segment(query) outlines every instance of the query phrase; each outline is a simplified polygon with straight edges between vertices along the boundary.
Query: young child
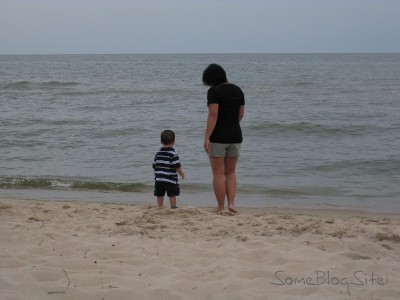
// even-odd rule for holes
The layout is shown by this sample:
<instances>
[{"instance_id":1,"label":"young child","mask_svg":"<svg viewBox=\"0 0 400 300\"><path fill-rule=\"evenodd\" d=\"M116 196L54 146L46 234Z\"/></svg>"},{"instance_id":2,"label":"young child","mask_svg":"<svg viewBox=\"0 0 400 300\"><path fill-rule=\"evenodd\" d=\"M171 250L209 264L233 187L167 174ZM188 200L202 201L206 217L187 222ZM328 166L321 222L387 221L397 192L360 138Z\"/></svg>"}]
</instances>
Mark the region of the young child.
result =
<instances>
[{"instance_id":1,"label":"young child","mask_svg":"<svg viewBox=\"0 0 400 300\"><path fill-rule=\"evenodd\" d=\"M155 178L155 187L154 194L157 198L158 207L162 207L165 193L166 192L170 202L171 208L173 209L177 208L176 203L176 196L179 196L180 191L177 172L183 180L185 176L181 168L179 157L173 147L175 143L175 133L171 130L164 130L161 134L161 143L163 146L157 153L154 159L153 166Z\"/></svg>"}]
</instances>

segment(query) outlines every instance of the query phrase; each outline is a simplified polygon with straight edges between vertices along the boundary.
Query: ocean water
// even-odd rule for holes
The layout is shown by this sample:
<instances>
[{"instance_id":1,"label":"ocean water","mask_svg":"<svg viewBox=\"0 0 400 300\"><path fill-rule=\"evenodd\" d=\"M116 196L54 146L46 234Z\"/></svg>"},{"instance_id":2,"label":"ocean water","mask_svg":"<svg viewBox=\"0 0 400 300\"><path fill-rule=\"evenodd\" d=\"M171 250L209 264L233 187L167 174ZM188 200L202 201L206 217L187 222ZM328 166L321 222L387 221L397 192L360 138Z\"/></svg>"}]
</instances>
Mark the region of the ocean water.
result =
<instances>
[{"instance_id":1,"label":"ocean water","mask_svg":"<svg viewBox=\"0 0 400 300\"><path fill-rule=\"evenodd\" d=\"M187 178L181 182L182 197L178 200L190 205L207 206L213 203L210 168L207 155L203 151L203 137L207 113L206 98L207 88L201 84L202 71L210 63L219 63L226 69L228 80L242 87L246 100L246 110L242 125L244 141L237 171L238 181L237 206L270 207L350 208L386 212L400 213L400 54L168 54L152 55L54 55L0 56L0 195L39 198L74 198L113 202L128 202L137 199L152 199L153 172L151 166L154 155L160 146L159 135L163 129L174 129L177 138L175 148L179 154Z\"/></svg>"}]
</instances>

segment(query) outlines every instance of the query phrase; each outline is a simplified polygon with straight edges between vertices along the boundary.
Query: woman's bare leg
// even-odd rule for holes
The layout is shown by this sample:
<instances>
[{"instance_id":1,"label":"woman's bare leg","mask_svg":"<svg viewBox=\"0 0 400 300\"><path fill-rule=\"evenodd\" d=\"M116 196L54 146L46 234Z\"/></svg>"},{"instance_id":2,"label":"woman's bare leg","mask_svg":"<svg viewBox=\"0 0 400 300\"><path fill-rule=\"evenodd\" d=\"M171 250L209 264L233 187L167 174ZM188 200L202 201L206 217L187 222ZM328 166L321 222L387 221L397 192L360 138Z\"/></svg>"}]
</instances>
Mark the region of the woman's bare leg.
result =
<instances>
[{"instance_id":1,"label":"woman's bare leg","mask_svg":"<svg viewBox=\"0 0 400 300\"><path fill-rule=\"evenodd\" d=\"M236 192L236 175L235 171L238 158L230 157L225 157L225 180L226 192L228 203L228 210L232 212L237 213L237 211L234 207L234 200Z\"/></svg>"},{"instance_id":2,"label":"woman's bare leg","mask_svg":"<svg viewBox=\"0 0 400 300\"><path fill-rule=\"evenodd\" d=\"M225 159L220 157L210 157L210 162L213 174L213 185L215 196L217 201L218 207L215 211L220 212L224 210L224 203L226 194L225 175Z\"/></svg>"}]
</instances>

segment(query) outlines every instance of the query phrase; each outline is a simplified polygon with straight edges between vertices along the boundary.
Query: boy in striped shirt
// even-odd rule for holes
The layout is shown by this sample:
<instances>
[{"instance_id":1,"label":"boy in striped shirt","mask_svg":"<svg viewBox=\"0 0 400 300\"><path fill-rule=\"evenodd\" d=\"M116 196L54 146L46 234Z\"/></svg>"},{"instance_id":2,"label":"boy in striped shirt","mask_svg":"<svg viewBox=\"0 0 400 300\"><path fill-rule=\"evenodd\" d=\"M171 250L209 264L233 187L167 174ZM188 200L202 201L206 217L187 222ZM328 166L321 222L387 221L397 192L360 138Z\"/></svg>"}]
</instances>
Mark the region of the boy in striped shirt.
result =
<instances>
[{"instance_id":1,"label":"boy in striped shirt","mask_svg":"<svg viewBox=\"0 0 400 300\"><path fill-rule=\"evenodd\" d=\"M176 196L179 196L180 192L177 172L183 180L185 176L181 168L179 157L173 147L175 143L175 133L171 130L164 130L161 134L161 142L162 146L155 156L153 164L155 179L155 187L154 194L157 198L158 206L162 207L165 194L166 192L169 199L172 210L173 209L177 208L176 203Z\"/></svg>"}]
</instances>

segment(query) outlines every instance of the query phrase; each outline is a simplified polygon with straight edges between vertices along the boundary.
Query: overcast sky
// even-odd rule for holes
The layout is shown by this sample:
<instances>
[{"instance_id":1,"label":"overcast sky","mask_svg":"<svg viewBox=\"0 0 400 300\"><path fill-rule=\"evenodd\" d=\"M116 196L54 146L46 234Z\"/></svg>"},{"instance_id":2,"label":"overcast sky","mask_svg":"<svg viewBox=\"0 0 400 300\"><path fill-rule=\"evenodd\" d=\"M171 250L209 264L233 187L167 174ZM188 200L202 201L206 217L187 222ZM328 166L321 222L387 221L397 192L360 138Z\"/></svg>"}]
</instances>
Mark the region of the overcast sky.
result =
<instances>
[{"instance_id":1,"label":"overcast sky","mask_svg":"<svg viewBox=\"0 0 400 300\"><path fill-rule=\"evenodd\" d=\"M260 53L371 52L400 52L400 0L150 0L0 0L0 54L58 54L89 53Z\"/></svg>"}]
</instances>

